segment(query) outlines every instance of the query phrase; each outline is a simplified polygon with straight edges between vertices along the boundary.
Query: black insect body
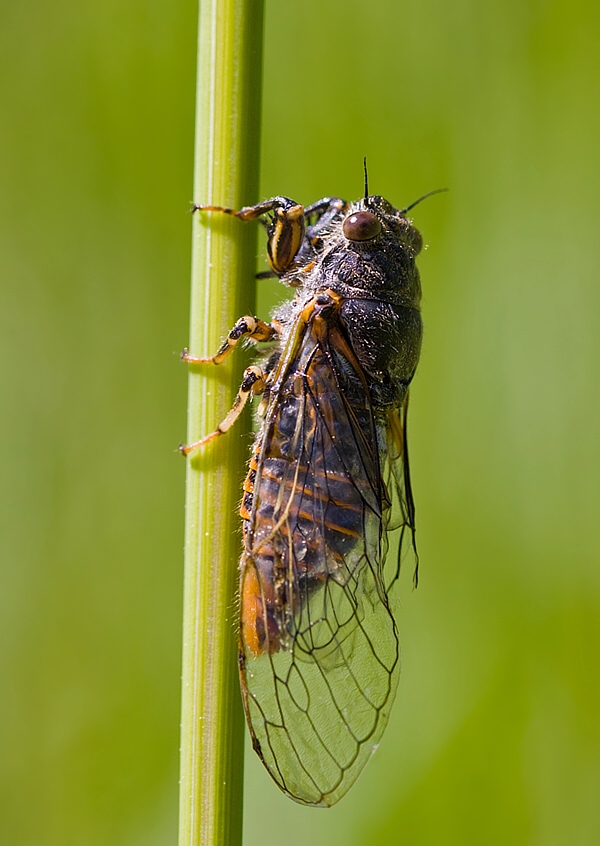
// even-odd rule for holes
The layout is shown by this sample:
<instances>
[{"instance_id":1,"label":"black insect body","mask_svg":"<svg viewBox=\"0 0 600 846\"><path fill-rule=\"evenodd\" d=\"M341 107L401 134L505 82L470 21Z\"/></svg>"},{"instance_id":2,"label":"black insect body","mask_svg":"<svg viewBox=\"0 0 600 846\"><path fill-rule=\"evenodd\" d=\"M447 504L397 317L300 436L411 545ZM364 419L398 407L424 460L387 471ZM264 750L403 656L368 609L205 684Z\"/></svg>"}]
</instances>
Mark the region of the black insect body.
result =
<instances>
[{"instance_id":1,"label":"black insect body","mask_svg":"<svg viewBox=\"0 0 600 846\"><path fill-rule=\"evenodd\" d=\"M262 394L261 419L241 502L245 545L241 560L239 662L242 696L254 747L279 787L301 804L330 806L340 799L353 784L382 736L395 695L400 668L398 635L390 597L403 555L416 557L414 507L410 485L406 430L408 390L418 362L421 344L420 281L415 259L422 246L421 236L405 215L380 196L367 196L352 204L328 197L306 208L281 196L241 211L199 205L198 210L226 212L247 221L268 212L268 256L272 274L297 291L293 300L276 309L270 324L253 317L242 317L212 360L183 355L185 362L223 361L240 338L277 342L265 366L248 368L232 411L213 434L181 450L186 453L229 430L250 395Z\"/></svg>"}]
</instances>

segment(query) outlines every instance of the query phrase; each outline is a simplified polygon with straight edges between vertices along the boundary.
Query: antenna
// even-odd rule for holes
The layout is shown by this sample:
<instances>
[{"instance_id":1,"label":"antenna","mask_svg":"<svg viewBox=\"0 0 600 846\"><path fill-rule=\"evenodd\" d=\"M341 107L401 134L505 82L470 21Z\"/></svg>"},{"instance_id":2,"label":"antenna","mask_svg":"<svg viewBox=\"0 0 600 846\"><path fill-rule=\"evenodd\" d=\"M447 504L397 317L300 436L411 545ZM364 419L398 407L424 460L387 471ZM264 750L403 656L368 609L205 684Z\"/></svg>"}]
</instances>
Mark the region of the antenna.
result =
<instances>
[{"instance_id":1,"label":"antenna","mask_svg":"<svg viewBox=\"0 0 600 846\"><path fill-rule=\"evenodd\" d=\"M365 155L363 162L364 170L364 188L365 192L364 199L366 203L369 195L368 190L368 182L367 163L367 159Z\"/></svg>"},{"instance_id":2,"label":"antenna","mask_svg":"<svg viewBox=\"0 0 600 846\"><path fill-rule=\"evenodd\" d=\"M403 215L424 200L429 197L436 194L449 191L449 189L447 188L433 190L425 194L405 208L400 210L399 214Z\"/></svg>"}]
</instances>

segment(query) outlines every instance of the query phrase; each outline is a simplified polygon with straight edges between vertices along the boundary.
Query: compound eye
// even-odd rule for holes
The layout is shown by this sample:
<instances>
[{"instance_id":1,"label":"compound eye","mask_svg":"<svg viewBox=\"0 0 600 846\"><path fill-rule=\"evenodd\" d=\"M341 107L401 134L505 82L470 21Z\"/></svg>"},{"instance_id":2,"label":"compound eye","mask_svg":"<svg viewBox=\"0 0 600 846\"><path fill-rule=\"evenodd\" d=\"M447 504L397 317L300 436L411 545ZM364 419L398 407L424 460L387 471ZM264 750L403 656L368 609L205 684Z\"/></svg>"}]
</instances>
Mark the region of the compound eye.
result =
<instances>
[{"instance_id":1,"label":"compound eye","mask_svg":"<svg viewBox=\"0 0 600 846\"><path fill-rule=\"evenodd\" d=\"M421 233L415 228L411 226L408 231L408 237L410 245L415 255L419 254L423 247L423 241Z\"/></svg>"},{"instance_id":2,"label":"compound eye","mask_svg":"<svg viewBox=\"0 0 600 846\"><path fill-rule=\"evenodd\" d=\"M344 220L342 228L343 233L346 238L353 241L365 241L375 237L381 232L381 224L376 215L368 211L359 211L350 215Z\"/></svg>"}]
</instances>

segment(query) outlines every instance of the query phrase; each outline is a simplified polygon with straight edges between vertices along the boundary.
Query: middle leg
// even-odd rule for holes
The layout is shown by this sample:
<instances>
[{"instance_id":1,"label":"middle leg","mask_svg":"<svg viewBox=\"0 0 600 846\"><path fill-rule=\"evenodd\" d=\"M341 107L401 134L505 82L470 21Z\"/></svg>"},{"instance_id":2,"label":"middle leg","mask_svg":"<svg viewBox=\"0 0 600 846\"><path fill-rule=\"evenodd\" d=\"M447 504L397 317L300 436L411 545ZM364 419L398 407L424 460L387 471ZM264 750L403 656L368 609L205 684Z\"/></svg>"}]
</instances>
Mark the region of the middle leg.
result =
<instances>
[{"instance_id":1,"label":"middle leg","mask_svg":"<svg viewBox=\"0 0 600 846\"><path fill-rule=\"evenodd\" d=\"M214 356L205 358L190 355L186 347L179 356L183 362L190 364L205 364L209 363L220 364L228 357L240 339L245 338L260 342L272 340L276 337L277 331L274 326L263 321L256 317L244 316L238 320Z\"/></svg>"}]
</instances>

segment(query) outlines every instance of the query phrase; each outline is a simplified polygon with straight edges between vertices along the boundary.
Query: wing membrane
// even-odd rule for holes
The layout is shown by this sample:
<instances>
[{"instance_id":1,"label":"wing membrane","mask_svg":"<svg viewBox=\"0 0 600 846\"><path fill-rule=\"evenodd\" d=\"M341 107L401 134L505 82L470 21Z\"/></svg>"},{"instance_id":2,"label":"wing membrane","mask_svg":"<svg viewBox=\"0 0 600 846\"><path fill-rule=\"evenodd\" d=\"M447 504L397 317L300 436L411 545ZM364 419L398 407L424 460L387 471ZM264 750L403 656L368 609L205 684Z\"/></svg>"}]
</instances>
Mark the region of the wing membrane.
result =
<instances>
[{"instance_id":1,"label":"wing membrane","mask_svg":"<svg viewBox=\"0 0 600 846\"><path fill-rule=\"evenodd\" d=\"M245 707L255 748L278 785L299 803L331 806L349 789L373 751L385 728L395 693L400 668L398 636L387 593L394 578L384 574L388 524L392 519L400 526L412 525L406 498L412 502L402 462L406 447L403 433L401 455L390 454L387 422L375 419L365 378L336 320L317 319L300 326L296 353L290 358L270 402L261 434L251 516L245 528L245 551L242 563L242 630L240 660ZM402 414L393 438L404 432Z\"/></svg>"}]
</instances>

